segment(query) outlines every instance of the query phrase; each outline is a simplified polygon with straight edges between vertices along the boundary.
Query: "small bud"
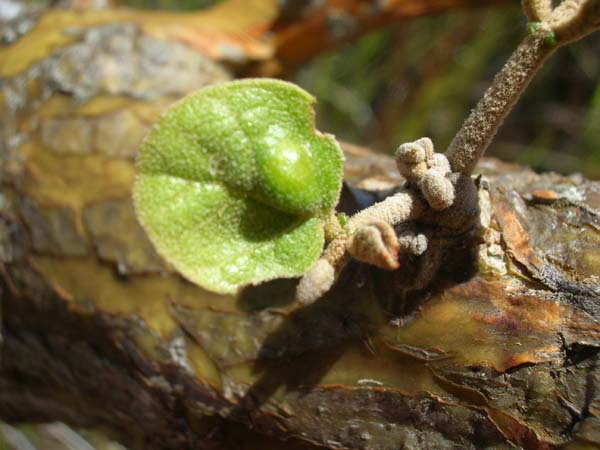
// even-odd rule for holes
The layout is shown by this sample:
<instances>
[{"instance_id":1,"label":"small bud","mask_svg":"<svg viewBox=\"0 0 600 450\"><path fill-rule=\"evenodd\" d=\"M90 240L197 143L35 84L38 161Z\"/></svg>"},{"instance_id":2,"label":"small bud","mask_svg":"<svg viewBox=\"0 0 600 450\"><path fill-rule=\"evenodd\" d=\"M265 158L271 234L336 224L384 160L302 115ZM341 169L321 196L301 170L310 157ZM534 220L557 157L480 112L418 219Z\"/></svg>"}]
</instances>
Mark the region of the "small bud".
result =
<instances>
[{"instance_id":1,"label":"small bud","mask_svg":"<svg viewBox=\"0 0 600 450\"><path fill-rule=\"evenodd\" d=\"M296 299L303 304L311 304L327 292L332 286L335 280L335 271L331 264L324 258L320 258L309 268L300 281L296 290Z\"/></svg>"},{"instance_id":2,"label":"small bud","mask_svg":"<svg viewBox=\"0 0 600 450\"><path fill-rule=\"evenodd\" d=\"M398 251L399 247L397 237L392 226L385 222L381 221L377 221L364 226L360 228L356 231L348 248L348 253L356 259L387 270L394 270L398 268Z\"/></svg>"},{"instance_id":3,"label":"small bud","mask_svg":"<svg viewBox=\"0 0 600 450\"><path fill-rule=\"evenodd\" d=\"M548 31L544 36L544 44L548 47L552 47L556 46L557 42L557 39L556 34L552 31Z\"/></svg>"},{"instance_id":4,"label":"small bud","mask_svg":"<svg viewBox=\"0 0 600 450\"><path fill-rule=\"evenodd\" d=\"M398 169L402 176L403 176L409 181L414 183L418 183L425 175L428 169L427 164L424 162L413 164L408 164L397 161Z\"/></svg>"},{"instance_id":5,"label":"small bud","mask_svg":"<svg viewBox=\"0 0 600 450\"><path fill-rule=\"evenodd\" d=\"M527 30L530 35L532 35L536 33L541 29L542 29L544 25L542 22L536 22L529 22L527 25Z\"/></svg>"},{"instance_id":6,"label":"small bud","mask_svg":"<svg viewBox=\"0 0 600 450\"><path fill-rule=\"evenodd\" d=\"M401 252L408 253L416 256L420 256L427 250L428 246L428 242L427 237L423 234L416 234L411 231L407 231L398 236L398 241L399 247Z\"/></svg>"},{"instance_id":7,"label":"small bud","mask_svg":"<svg viewBox=\"0 0 600 450\"><path fill-rule=\"evenodd\" d=\"M454 187L449 179L444 176L434 169L429 169L420 184L421 192L432 209L437 210L444 210L453 204L455 196L455 192Z\"/></svg>"},{"instance_id":8,"label":"small bud","mask_svg":"<svg viewBox=\"0 0 600 450\"><path fill-rule=\"evenodd\" d=\"M450 164L446 156L442 153L434 153L432 157L427 160L427 163L430 169L434 169L441 173L444 176L451 173L451 169Z\"/></svg>"},{"instance_id":9,"label":"small bud","mask_svg":"<svg viewBox=\"0 0 600 450\"><path fill-rule=\"evenodd\" d=\"M431 139L427 137L423 137L415 141L414 143L422 147L425 152L426 158L426 159L430 159L434 154L434 145Z\"/></svg>"},{"instance_id":10,"label":"small bud","mask_svg":"<svg viewBox=\"0 0 600 450\"><path fill-rule=\"evenodd\" d=\"M327 242L331 241L344 230L341 223L340 217L333 212L325 222L324 233L325 231L325 238Z\"/></svg>"},{"instance_id":11,"label":"small bud","mask_svg":"<svg viewBox=\"0 0 600 450\"><path fill-rule=\"evenodd\" d=\"M412 142L403 144L398 148L395 155L397 160L404 162L402 163L414 164L426 161L427 156L424 148L420 145L416 143Z\"/></svg>"}]
</instances>

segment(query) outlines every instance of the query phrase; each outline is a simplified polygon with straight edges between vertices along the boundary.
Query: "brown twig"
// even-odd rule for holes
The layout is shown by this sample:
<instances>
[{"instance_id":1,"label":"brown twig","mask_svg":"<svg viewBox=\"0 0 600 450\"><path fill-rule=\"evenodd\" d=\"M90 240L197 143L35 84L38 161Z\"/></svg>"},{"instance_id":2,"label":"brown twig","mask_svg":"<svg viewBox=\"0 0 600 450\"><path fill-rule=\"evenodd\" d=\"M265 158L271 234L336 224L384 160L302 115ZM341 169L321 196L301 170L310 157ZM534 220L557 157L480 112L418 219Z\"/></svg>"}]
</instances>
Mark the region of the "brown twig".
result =
<instances>
[{"instance_id":1,"label":"brown twig","mask_svg":"<svg viewBox=\"0 0 600 450\"><path fill-rule=\"evenodd\" d=\"M528 18L536 21L530 28L530 32L497 75L479 103L466 120L448 147L446 154L454 171L466 174L471 174L478 161L482 157L502 123L531 80L547 59L559 47L567 43L580 38L600 28L600 0L565 0L553 10L550 0L523 0L523 8Z\"/></svg>"}]
</instances>

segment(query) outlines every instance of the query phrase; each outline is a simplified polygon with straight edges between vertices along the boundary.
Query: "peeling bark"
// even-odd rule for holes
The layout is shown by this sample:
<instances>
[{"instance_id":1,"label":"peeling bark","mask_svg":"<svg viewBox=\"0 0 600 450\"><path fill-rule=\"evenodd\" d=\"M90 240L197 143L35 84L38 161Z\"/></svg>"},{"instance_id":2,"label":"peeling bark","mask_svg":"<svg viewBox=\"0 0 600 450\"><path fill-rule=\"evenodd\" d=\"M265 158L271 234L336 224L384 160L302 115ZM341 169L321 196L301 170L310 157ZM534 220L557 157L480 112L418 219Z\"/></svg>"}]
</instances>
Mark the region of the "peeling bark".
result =
<instances>
[{"instance_id":1,"label":"peeling bark","mask_svg":"<svg viewBox=\"0 0 600 450\"><path fill-rule=\"evenodd\" d=\"M132 215L130 197L136 143L167 104L191 89L229 76L217 61L194 59L211 75L189 78L187 71L169 71L172 83L159 89L142 55L132 79L122 79L118 68L99 77L92 73L100 63L120 61L124 51L143 52L146 37L140 28L111 27L112 44L84 47L89 30L17 74L1 73L1 134L0 251L2 324L0 350L0 418L11 422L61 420L74 425L104 427L134 449L343 448L365 449L600 448L600 405L598 352L600 348L600 184L575 175L536 174L525 168L487 159L481 165L479 225L457 236L432 226L424 230L430 243L424 255L406 257L398 271L388 272L351 262L331 292L307 308L294 303L296 280L279 280L246 289L237 296L219 296L184 281L158 258ZM386 196L389 187L402 183L391 159L345 145L348 160L341 209L350 213ZM159 43L171 59L155 69L168 71L189 48L165 39ZM68 56L69 65L54 66ZM95 33L108 32L103 24Z\"/></svg>"}]
</instances>

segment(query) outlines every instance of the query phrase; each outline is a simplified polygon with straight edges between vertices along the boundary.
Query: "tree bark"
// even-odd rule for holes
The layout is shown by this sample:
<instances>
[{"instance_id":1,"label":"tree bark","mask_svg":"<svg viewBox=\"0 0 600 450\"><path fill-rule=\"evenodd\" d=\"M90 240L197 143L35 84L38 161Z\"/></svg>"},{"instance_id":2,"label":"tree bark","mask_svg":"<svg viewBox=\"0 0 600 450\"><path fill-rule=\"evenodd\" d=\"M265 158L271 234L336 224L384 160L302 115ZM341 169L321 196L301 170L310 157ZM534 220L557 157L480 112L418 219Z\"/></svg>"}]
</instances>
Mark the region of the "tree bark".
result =
<instances>
[{"instance_id":1,"label":"tree bark","mask_svg":"<svg viewBox=\"0 0 600 450\"><path fill-rule=\"evenodd\" d=\"M0 418L11 422L61 420L73 425L98 426L112 431L128 446L147 449L320 448L388 449L505 448L548 449L600 448L600 403L598 353L600 346L600 217L600 184L574 175L536 174L525 168L488 159L481 166L479 225L458 236L427 227L430 245L426 254L405 260L398 271L386 272L352 262L331 292L311 306L301 307L293 300L297 280L280 280L245 289L238 296L219 296L186 282L158 258L134 217L130 197L135 151L146 130L168 103L190 90L231 76L226 68L175 40L154 35L138 21L97 24L87 26L66 39L36 25L12 46L0 49L2 85L2 180L0 223L1 295ZM351 213L382 197L385 191L372 190L401 183L389 158L346 145L346 184L339 209ZM51 53L38 55L33 38L44 41ZM18 54L26 59L25 69L14 71Z\"/></svg>"}]
</instances>

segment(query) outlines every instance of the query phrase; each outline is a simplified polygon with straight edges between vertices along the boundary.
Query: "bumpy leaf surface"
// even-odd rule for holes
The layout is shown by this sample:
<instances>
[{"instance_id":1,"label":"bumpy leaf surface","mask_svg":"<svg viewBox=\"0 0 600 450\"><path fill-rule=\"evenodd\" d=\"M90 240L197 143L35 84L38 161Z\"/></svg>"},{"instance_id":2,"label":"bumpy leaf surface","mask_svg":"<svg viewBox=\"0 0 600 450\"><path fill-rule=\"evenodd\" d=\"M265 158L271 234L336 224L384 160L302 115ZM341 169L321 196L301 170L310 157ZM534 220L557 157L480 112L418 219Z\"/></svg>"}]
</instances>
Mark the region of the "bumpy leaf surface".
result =
<instances>
[{"instance_id":1,"label":"bumpy leaf surface","mask_svg":"<svg viewBox=\"0 0 600 450\"><path fill-rule=\"evenodd\" d=\"M139 218L158 251L187 278L208 289L223 293L234 292L239 286L281 277L299 276L318 257L323 245L323 222L337 202L341 185L343 156L333 137L315 132L312 108L313 97L294 85L277 80L253 79L220 84L203 89L183 99L170 108L151 131L141 149L138 161L138 178L134 188L134 200Z\"/></svg>"}]
</instances>

